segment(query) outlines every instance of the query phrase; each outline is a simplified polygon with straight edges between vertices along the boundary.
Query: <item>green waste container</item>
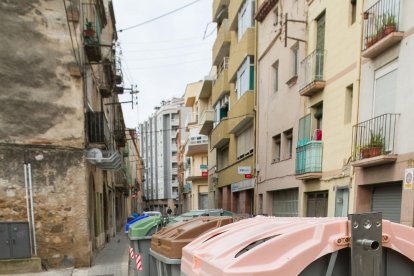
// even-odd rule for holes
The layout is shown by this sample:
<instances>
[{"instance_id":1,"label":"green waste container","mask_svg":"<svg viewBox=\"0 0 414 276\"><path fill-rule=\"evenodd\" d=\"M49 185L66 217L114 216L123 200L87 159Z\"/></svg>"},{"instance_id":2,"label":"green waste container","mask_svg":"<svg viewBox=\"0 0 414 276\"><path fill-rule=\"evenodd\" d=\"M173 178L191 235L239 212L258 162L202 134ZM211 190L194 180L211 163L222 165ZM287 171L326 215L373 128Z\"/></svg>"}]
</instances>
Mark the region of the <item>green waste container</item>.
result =
<instances>
[{"instance_id":1,"label":"green waste container","mask_svg":"<svg viewBox=\"0 0 414 276\"><path fill-rule=\"evenodd\" d=\"M140 220L130 226L128 233L128 236L130 240L130 245L133 250L134 259L130 258L130 267L134 274L138 276L147 276L154 275L155 269L155 264L153 258L150 257L149 253L151 242L151 236L161 228L161 218L158 216L150 216L150 217ZM136 261L136 257L139 252L142 266L142 270L137 270Z\"/></svg>"}]
</instances>

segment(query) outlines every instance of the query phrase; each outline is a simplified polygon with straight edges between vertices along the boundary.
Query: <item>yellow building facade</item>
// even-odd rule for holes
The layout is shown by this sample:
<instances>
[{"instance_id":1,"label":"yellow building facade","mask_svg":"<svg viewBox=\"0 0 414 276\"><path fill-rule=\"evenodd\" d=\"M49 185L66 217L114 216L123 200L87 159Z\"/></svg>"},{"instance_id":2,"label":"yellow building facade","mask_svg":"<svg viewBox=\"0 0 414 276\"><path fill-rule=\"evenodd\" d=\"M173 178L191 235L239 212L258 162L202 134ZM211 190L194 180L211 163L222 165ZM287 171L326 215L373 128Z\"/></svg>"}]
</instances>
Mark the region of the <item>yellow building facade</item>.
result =
<instances>
[{"instance_id":1,"label":"yellow building facade","mask_svg":"<svg viewBox=\"0 0 414 276\"><path fill-rule=\"evenodd\" d=\"M361 37L362 6L361 1L308 1L307 28L307 56L300 62L299 83L299 94L306 98L304 109L305 117L300 118L299 125L298 142L296 150L296 178L303 181L303 185L299 200L303 202L301 213L305 216L346 216L348 212L352 212L354 190L352 183L352 168L350 164L351 157L352 127L357 121L357 111L358 107Z\"/></svg>"},{"instance_id":2,"label":"yellow building facade","mask_svg":"<svg viewBox=\"0 0 414 276\"><path fill-rule=\"evenodd\" d=\"M255 2L250 0L236 0L232 1L224 0L213 0L213 21L217 23L217 37L213 47L213 65L217 70L215 79L212 86L211 105L214 111L214 124L209 136L210 159L209 160L210 204L214 203L215 207L233 211L240 214L253 214L254 179L246 178L245 174L254 174L254 123L255 81L254 77L255 71L255 22L254 18Z\"/></svg>"}]
</instances>

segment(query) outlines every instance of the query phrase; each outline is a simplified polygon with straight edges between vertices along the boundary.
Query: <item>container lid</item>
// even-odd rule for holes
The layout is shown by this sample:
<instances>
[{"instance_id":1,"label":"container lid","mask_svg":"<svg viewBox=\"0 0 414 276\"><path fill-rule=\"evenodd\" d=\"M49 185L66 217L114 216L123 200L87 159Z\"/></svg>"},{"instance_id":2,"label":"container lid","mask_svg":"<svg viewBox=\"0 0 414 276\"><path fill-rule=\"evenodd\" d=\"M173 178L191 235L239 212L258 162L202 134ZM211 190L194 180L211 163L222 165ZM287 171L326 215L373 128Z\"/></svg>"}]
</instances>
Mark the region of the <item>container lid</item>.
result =
<instances>
[{"instance_id":1,"label":"container lid","mask_svg":"<svg viewBox=\"0 0 414 276\"><path fill-rule=\"evenodd\" d=\"M259 216L255 218L242 220L211 231L200 236L182 249L182 256L181 271L187 275L298 275L309 265L321 257L350 246L349 239L349 222L347 218L286 218L264 217ZM382 220L382 246L390 248L404 255L414 262L414 228L384 220Z\"/></svg>"},{"instance_id":2,"label":"container lid","mask_svg":"<svg viewBox=\"0 0 414 276\"><path fill-rule=\"evenodd\" d=\"M187 221L179 222L163 229L153 235L151 242L151 249L156 252L170 259L180 259L182 255L182 248L192 241L194 239L200 235L213 229L232 223L234 218L230 217L212 217L208 216L206 217L198 217Z\"/></svg>"},{"instance_id":3,"label":"container lid","mask_svg":"<svg viewBox=\"0 0 414 276\"><path fill-rule=\"evenodd\" d=\"M128 233L128 231L131 226L131 225L140 220L148 217L148 215L146 214L142 215L144 216L139 216L129 222L125 225L125 233Z\"/></svg>"},{"instance_id":4,"label":"container lid","mask_svg":"<svg viewBox=\"0 0 414 276\"><path fill-rule=\"evenodd\" d=\"M130 226L128 233L128 236L130 240L135 240L141 237L143 237L148 236L151 231L152 230L157 227L160 227L161 223L161 221L160 217L156 216L150 216L136 222Z\"/></svg>"}]
</instances>

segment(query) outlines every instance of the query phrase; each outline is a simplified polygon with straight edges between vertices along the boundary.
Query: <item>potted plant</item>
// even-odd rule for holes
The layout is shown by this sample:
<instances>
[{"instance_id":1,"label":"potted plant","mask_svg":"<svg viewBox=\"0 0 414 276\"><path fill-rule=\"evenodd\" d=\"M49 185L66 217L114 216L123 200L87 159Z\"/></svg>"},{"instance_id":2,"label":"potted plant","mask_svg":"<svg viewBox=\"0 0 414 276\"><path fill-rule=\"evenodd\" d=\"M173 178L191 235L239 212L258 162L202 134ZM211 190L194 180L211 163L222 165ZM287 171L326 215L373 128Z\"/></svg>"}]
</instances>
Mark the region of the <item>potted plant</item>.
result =
<instances>
[{"instance_id":1,"label":"potted plant","mask_svg":"<svg viewBox=\"0 0 414 276\"><path fill-rule=\"evenodd\" d=\"M369 145L369 151L370 157L373 157L381 155L384 145L384 138L381 132L375 133L372 130L371 133Z\"/></svg>"},{"instance_id":2,"label":"potted plant","mask_svg":"<svg viewBox=\"0 0 414 276\"><path fill-rule=\"evenodd\" d=\"M386 15L385 14L383 20L384 25L383 28L383 36L386 36L391 33L396 31L396 19L394 15L390 14Z\"/></svg>"},{"instance_id":3,"label":"potted plant","mask_svg":"<svg viewBox=\"0 0 414 276\"><path fill-rule=\"evenodd\" d=\"M94 37L96 32L95 31L93 28L93 26L92 22L87 21L85 25L84 36L87 37Z\"/></svg>"}]
</instances>

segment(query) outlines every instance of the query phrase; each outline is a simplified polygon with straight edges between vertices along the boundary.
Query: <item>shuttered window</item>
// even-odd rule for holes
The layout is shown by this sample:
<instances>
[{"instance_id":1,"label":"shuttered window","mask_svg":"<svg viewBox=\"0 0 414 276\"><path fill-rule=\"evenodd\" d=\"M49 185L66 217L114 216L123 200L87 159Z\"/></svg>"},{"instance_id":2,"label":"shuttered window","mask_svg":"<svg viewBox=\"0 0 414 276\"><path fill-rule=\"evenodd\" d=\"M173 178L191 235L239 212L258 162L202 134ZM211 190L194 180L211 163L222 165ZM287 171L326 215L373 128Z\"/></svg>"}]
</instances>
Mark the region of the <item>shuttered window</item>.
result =
<instances>
[{"instance_id":1,"label":"shuttered window","mask_svg":"<svg viewBox=\"0 0 414 276\"><path fill-rule=\"evenodd\" d=\"M252 126L247 129L237 136L237 158L241 158L251 153L253 149L254 145L253 132L253 126Z\"/></svg>"},{"instance_id":2,"label":"shuttered window","mask_svg":"<svg viewBox=\"0 0 414 276\"><path fill-rule=\"evenodd\" d=\"M294 188L296 189L291 189L281 190L273 192L272 201L272 215L280 217L294 217L298 216L298 189Z\"/></svg>"},{"instance_id":3,"label":"shuttered window","mask_svg":"<svg viewBox=\"0 0 414 276\"><path fill-rule=\"evenodd\" d=\"M401 184L394 183L388 185L374 186L372 193L372 200L371 205L372 212L381 212L384 220L385 219L389 220L393 222L400 223L401 210L402 188Z\"/></svg>"}]
</instances>

